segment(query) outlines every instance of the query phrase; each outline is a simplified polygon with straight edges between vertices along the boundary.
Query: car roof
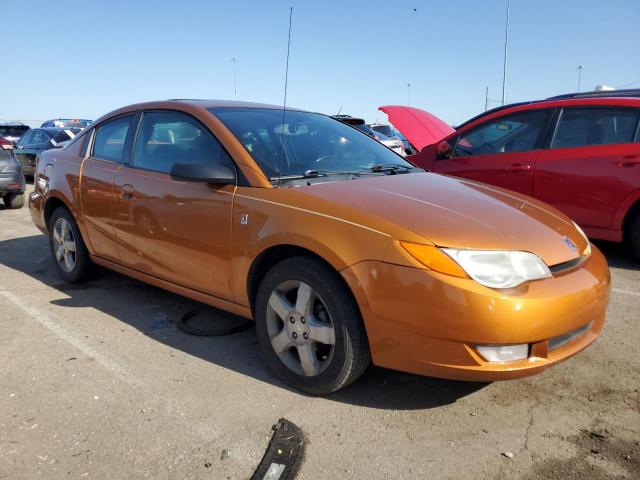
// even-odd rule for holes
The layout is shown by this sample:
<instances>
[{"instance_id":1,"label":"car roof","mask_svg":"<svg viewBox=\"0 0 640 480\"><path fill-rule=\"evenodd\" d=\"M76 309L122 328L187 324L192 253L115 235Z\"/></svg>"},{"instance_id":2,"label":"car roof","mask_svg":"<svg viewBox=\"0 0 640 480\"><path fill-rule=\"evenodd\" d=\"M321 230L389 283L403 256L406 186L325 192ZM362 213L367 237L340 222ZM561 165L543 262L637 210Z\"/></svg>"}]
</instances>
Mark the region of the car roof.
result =
<instances>
[{"instance_id":1,"label":"car roof","mask_svg":"<svg viewBox=\"0 0 640 480\"><path fill-rule=\"evenodd\" d=\"M627 105L636 107L640 107L640 89L632 89L628 90L598 91L564 94L543 99L513 103L491 109L477 115L455 127L458 130L481 119L485 118L506 110L517 112L517 111L531 109L539 107L544 107L548 108L573 105L599 105L603 106L612 105L622 106Z\"/></svg>"},{"instance_id":2,"label":"car roof","mask_svg":"<svg viewBox=\"0 0 640 480\"><path fill-rule=\"evenodd\" d=\"M171 103L175 102L180 103L186 103L199 106L207 109L212 108L231 108L235 107L248 108L254 108L277 109L282 110L283 106L281 105L276 105L252 102L226 100L204 99L170 99L165 102ZM300 110L295 108L291 108L287 106L287 110ZM139 104L139 108L144 108L145 103ZM146 102L156 104L157 102Z\"/></svg>"}]
</instances>

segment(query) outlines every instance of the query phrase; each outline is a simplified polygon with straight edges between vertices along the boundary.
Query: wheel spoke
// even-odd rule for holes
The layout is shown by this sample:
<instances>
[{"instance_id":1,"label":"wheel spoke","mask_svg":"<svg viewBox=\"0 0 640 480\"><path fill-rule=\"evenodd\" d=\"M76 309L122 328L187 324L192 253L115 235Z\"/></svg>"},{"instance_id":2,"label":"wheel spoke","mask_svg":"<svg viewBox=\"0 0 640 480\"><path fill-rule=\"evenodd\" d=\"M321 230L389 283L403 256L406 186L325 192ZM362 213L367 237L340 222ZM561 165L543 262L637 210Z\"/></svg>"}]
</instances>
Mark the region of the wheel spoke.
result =
<instances>
[{"instance_id":1,"label":"wheel spoke","mask_svg":"<svg viewBox=\"0 0 640 480\"><path fill-rule=\"evenodd\" d=\"M281 294L275 291L271 295L269 299L269 305L282 320L285 322L289 314L293 309L293 307L289 301Z\"/></svg>"},{"instance_id":2,"label":"wheel spoke","mask_svg":"<svg viewBox=\"0 0 640 480\"><path fill-rule=\"evenodd\" d=\"M59 244L60 244L62 240L60 235L59 228L58 229L56 225L53 230L53 237L56 243Z\"/></svg>"},{"instance_id":3,"label":"wheel spoke","mask_svg":"<svg viewBox=\"0 0 640 480\"><path fill-rule=\"evenodd\" d=\"M71 240L68 240L64 242L65 248L66 246L67 251L75 252L76 250L75 242Z\"/></svg>"},{"instance_id":4,"label":"wheel spoke","mask_svg":"<svg viewBox=\"0 0 640 480\"><path fill-rule=\"evenodd\" d=\"M308 343L303 345L297 346L297 349L303 371L306 376L311 376L316 375L319 371L320 366L313 345L310 343Z\"/></svg>"},{"instance_id":5,"label":"wheel spoke","mask_svg":"<svg viewBox=\"0 0 640 480\"><path fill-rule=\"evenodd\" d=\"M65 253L64 256L64 262L67 269L67 271L69 271L73 270L74 264L73 257L72 259L71 253Z\"/></svg>"},{"instance_id":6,"label":"wheel spoke","mask_svg":"<svg viewBox=\"0 0 640 480\"><path fill-rule=\"evenodd\" d=\"M61 244L59 244L56 250L55 255L58 262L60 262L62 259L64 252L64 246Z\"/></svg>"},{"instance_id":7,"label":"wheel spoke","mask_svg":"<svg viewBox=\"0 0 640 480\"><path fill-rule=\"evenodd\" d=\"M61 236L64 241L65 239L66 241L69 228L69 223L63 220L62 222L61 231Z\"/></svg>"},{"instance_id":8,"label":"wheel spoke","mask_svg":"<svg viewBox=\"0 0 640 480\"><path fill-rule=\"evenodd\" d=\"M292 344L291 340L286 330L287 329L282 329L281 332L271 339L271 343L275 353L279 354L291 348Z\"/></svg>"},{"instance_id":9,"label":"wheel spoke","mask_svg":"<svg viewBox=\"0 0 640 480\"><path fill-rule=\"evenodd\" d=\"M309 315L311 311L312 301L312 288L308 284L300 282L297 292L296 307L295 306L296 311L305 316Z\"/></svg>"},{"instance_id":10,"label":"wheel spoke","mask_svg":"<svg viewBox=\"0 0 640 480\"><path fill-rule=\"evenodd\" d=\"M330 325L319 321L315 319L311 319L309 323L309 337L312 341L322 343L328 345L335 345L335 332L334 328Z\"/></svg>"}]
</instances>

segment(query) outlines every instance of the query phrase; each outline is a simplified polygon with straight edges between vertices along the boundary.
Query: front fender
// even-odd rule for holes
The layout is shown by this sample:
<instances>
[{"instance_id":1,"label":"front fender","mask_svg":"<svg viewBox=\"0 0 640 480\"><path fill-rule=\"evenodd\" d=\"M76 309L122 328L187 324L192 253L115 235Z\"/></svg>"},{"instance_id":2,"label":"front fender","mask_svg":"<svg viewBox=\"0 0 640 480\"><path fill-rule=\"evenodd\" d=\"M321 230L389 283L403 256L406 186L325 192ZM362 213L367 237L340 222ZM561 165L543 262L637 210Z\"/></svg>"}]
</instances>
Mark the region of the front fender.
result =
<instances>
[{"instance_id":1,"label":"front fender","mask_svg":"<svg viewBox=\"0 0 640 480\"><path fill-rule=\"evenodd\" d=\"M288 205L273 202L258 198L242 195L236 197L232 219L232 281L234 297L238 303L248 306L247 280L253 262L261 253L272 247L282 245L290 245L310 251L327 261L336 271L340 271L352 265L365 260L383 260L389 238L387 234L339 218Z\"/></svg>"}]
</instances>

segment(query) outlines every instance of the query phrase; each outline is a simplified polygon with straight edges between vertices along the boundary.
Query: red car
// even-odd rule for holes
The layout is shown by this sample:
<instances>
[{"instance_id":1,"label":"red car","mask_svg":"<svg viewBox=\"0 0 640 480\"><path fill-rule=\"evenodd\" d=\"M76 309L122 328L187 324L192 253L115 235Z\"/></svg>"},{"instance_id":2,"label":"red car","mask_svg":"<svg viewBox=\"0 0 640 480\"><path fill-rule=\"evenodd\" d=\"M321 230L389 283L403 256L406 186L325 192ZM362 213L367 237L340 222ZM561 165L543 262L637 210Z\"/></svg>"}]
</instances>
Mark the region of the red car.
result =
<instances>
[{"instance_id":1,"label":"red car","mask_svg":"<svg viewBox=\"0 0 640 480\"><path fill-rule=\"evenodd\" d=\"M454 129L432 115L419 109L401 106L388 106L379 108L388 114L390 122L405 135L419 152L407 159L430 171L471 179L516 191L549 203L568 215L581 226L589 237L617 242L628 241L635 255L640 256L640 91L615 92L565 95L548 99L505 106L483 113Z\"/></svg>"}]
</instances>

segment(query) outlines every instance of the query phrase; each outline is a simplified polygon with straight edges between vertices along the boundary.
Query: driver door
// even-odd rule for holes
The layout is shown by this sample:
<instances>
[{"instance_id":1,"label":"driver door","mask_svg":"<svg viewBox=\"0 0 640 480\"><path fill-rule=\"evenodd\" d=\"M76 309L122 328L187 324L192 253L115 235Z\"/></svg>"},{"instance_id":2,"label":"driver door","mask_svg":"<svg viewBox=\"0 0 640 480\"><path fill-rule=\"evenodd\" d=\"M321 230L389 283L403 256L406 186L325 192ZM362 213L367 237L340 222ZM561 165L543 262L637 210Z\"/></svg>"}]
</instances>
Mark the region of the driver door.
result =
<instances>
[{"instance_id":1,"label":"driver door","mask_svg":"<svg viewBox=\"0 0 640 480\"><path fill-rule=\"evenodd\" d=\"M461 133L452 140L452 153L446 158L436 159L433 164L433 171L486 183L515 191L527 195L533 195L533 176L535 164L541 148L551 114L551 109L518 112L488 121Z\"/></svg>"},{"instance_id":2,"label":"driver door","mask_svg":"<svg viewBox=\"0 0 640 480\"><path fill-rule=\"evenodd\" d=\"M227 299L231 298L231 217L235 185L213 185L205 182L176 180L169 174L174 164L192 164L204 162L222 163L233 166L233 162L215 137L196 119L182 112L172 111L149 111L143 113L137 134L131 164L122 166L114 176L113 221L121 263L131 268L188 288Z\"/></svg>"}]
</instances>

